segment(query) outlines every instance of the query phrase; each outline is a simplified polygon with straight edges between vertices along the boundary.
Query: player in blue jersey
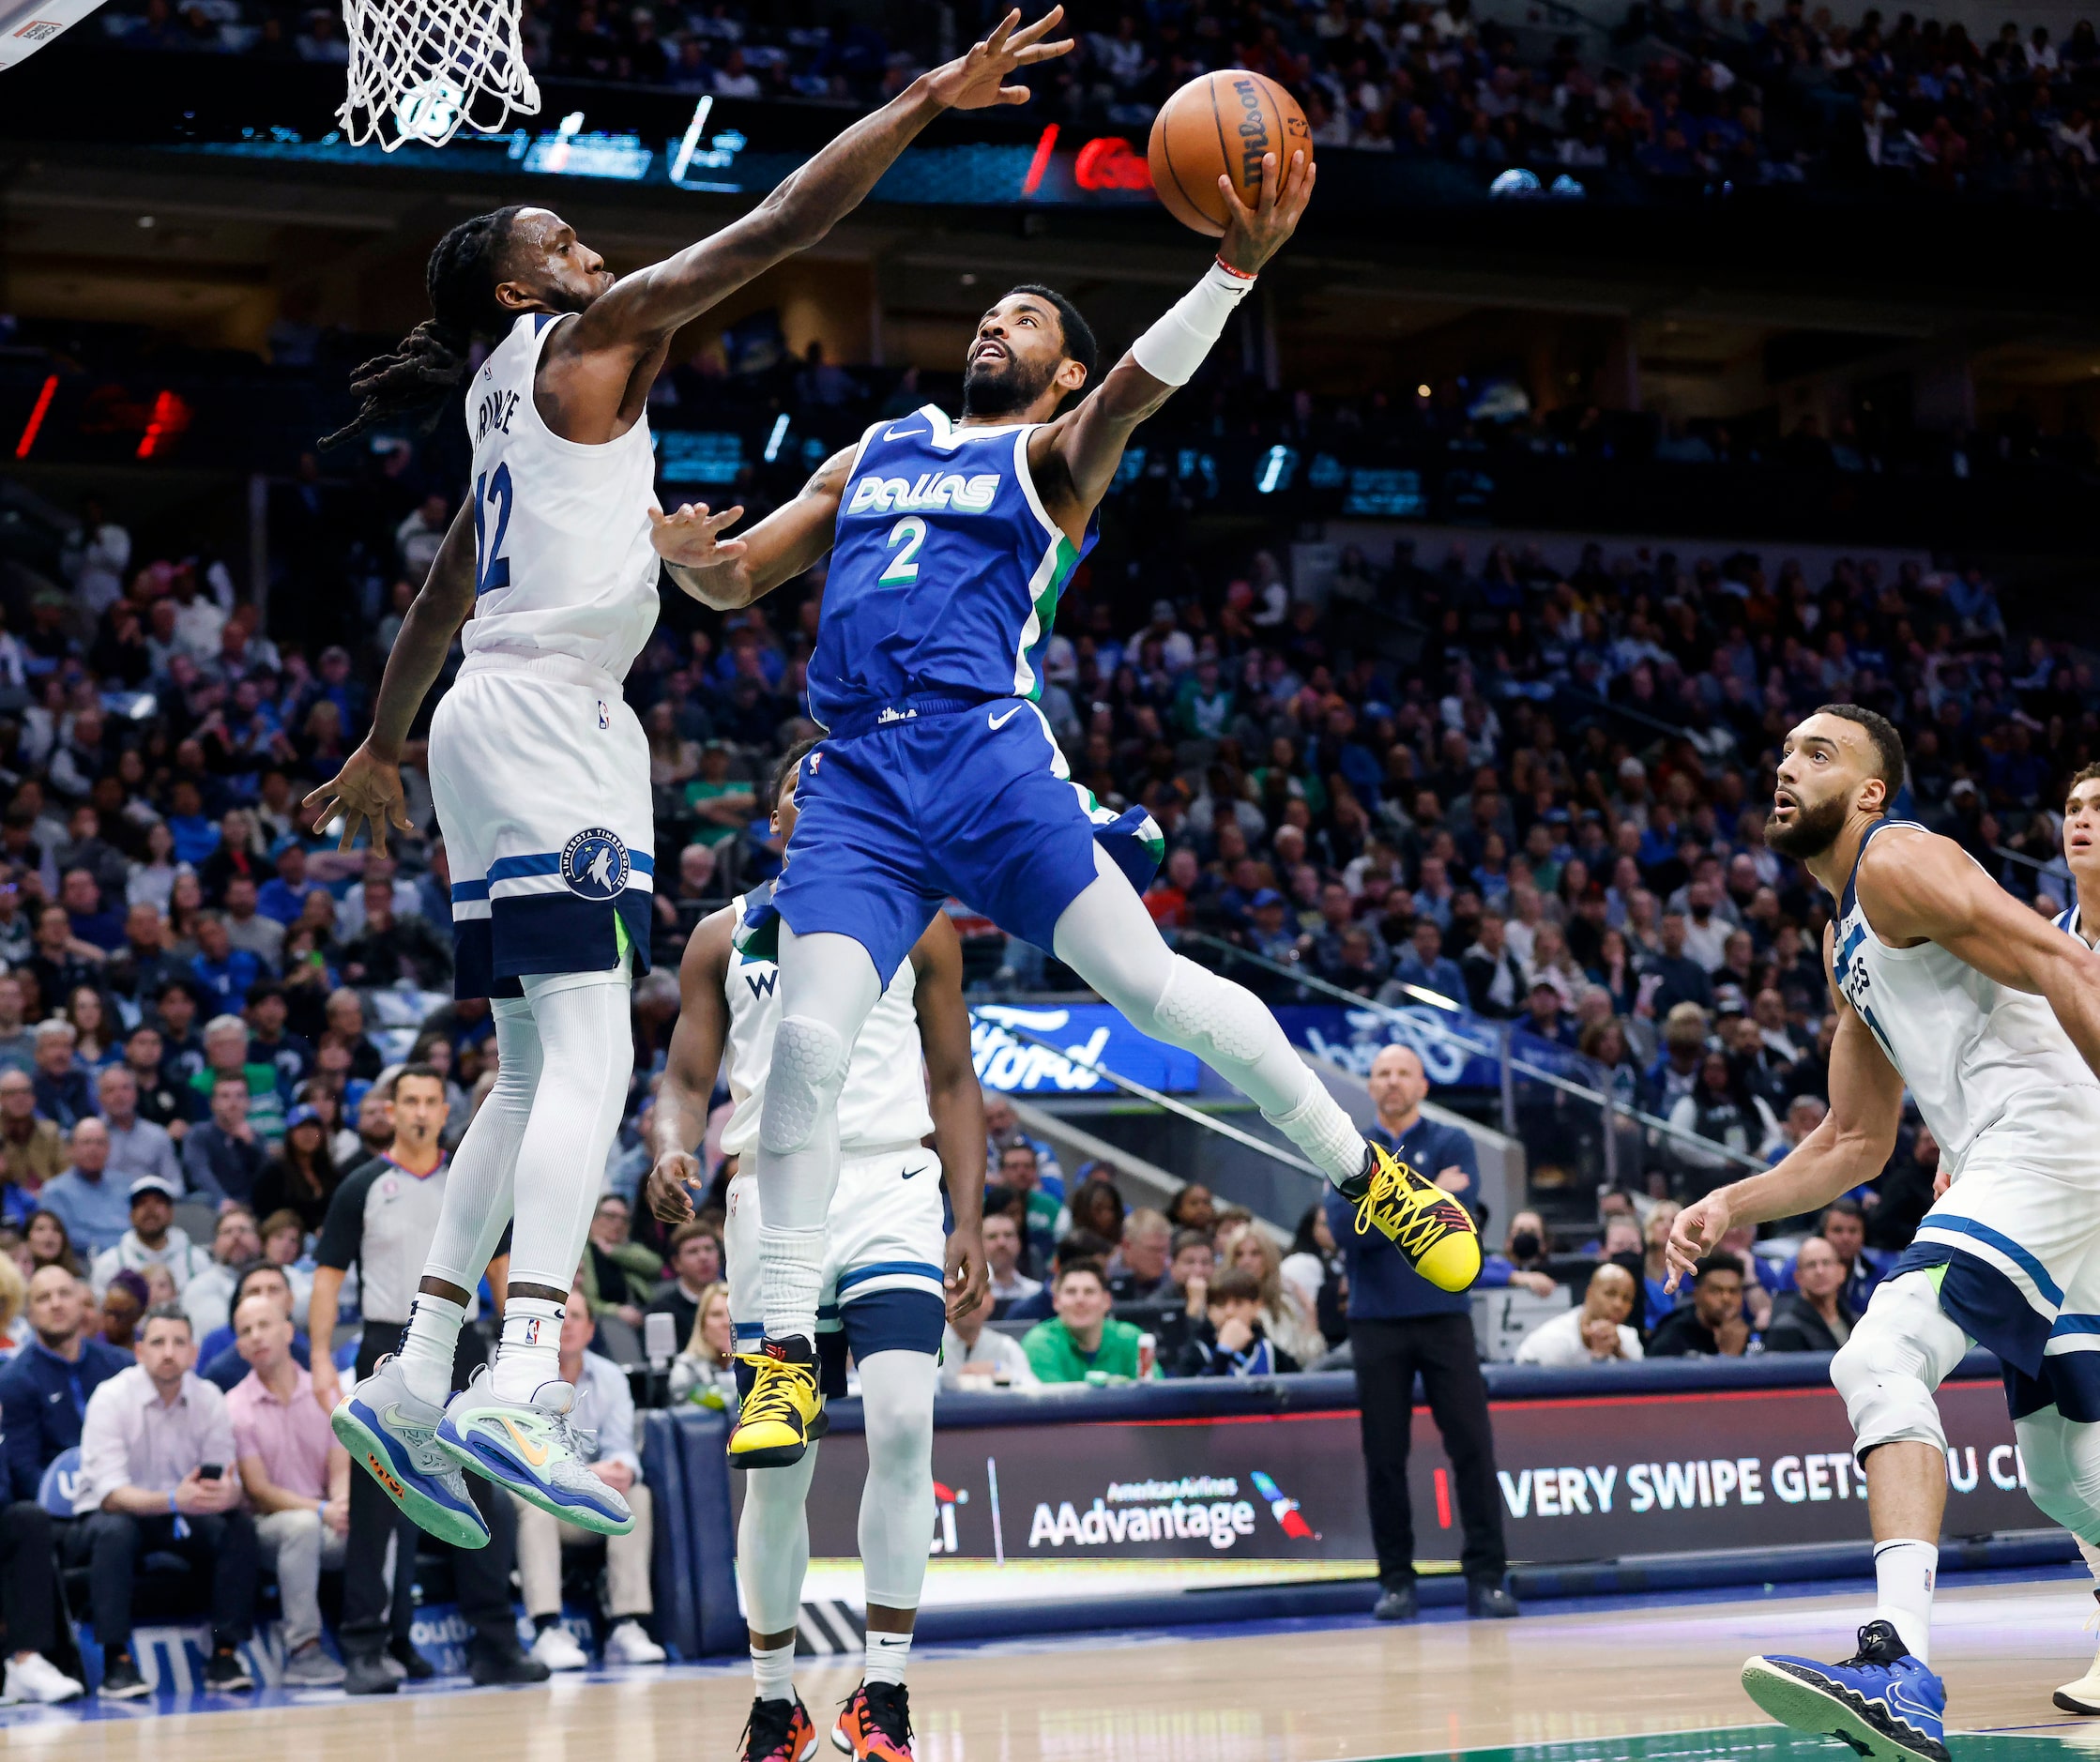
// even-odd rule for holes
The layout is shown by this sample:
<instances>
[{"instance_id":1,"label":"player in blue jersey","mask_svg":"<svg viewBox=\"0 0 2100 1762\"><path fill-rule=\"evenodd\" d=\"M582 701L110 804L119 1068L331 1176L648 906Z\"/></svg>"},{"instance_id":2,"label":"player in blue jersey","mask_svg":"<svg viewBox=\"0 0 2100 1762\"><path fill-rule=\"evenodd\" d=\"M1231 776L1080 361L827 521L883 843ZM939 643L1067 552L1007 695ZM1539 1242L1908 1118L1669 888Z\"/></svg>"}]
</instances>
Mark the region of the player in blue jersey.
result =
<instances>
[{"instance_id":1,"label":"player in blue jersey","mask_svg":"<svg viewBox=\"0 0 2100 1762\"><path fill-rule=\"evenodd\" d=\"M763 1200L763 1346L729 1451L734 1466L767 1467L799 1460L820 1404L812 1344L838 1161L837 1102L860 1026L944 899L951 893L1068 965L1145 1032L1203 1056L1362 1207L1359 1224L1391 1234L1427 1276L1453 1290L1469 1284L1479 1268L1478 1240L1463 1209L1363 1139L1251 993L1169 951L1137 893L1160 856L1158 831L1141 813L1118 818L1073 782L1036 700L1059 593L1096 536L1099 508L1134 429L1193 376L1262 266L1293 233L1314 189L1313 166L1298 152L1286 167L1266 155L1259 200L1250 208L1220 179L1232 218L1206 276L1095 386L1095 343L1079 311L1048 287L1017 287L984 313L967 355L961 419L932 407L877 424L819 469L798 497L737 539L720 539L723 518L691 507L657 522L654 542L683 588L718 609L745 605L831 554L819 633L807 676L812 710L829 736L803 763L797 793L801 813L771 904L745 925L747 947L777 930L782 1014L753 1163Z\"/></svg>"}]
</instances>

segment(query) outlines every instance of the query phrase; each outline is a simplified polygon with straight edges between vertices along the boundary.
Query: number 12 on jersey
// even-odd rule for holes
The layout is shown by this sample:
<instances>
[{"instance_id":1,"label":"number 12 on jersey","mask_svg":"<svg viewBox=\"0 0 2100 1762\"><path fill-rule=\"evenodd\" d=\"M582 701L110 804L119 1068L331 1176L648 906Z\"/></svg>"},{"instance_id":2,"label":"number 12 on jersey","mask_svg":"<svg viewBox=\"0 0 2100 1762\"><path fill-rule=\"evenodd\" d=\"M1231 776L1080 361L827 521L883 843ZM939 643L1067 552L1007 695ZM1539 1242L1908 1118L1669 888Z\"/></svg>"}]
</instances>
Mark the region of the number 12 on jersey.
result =
<instances>
[{"instance_id":1,"label":"number 12 on jersey","mask_svg":"<svg viewBox=\"0 0 2100 1762\"><path fill-rule=\"evenodd\" d=\"M513 498L512 482L507 463L499 463L493 474L484 473L476 482L474 510L477 549L476 597L510 585L510 569L503 548ZM493 509L494 532L489 532Z\"/></svg>"}]
</instances>

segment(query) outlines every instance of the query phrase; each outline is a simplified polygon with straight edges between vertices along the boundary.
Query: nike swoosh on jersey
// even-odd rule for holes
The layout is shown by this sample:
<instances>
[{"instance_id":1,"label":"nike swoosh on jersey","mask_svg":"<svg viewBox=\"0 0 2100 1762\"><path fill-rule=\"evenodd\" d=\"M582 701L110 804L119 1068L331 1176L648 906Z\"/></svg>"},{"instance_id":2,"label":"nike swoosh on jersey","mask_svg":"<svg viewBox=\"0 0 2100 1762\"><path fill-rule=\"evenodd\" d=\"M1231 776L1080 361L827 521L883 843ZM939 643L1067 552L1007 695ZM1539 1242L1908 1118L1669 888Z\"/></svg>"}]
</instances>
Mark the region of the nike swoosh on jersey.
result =
<instances>
[{"instance_id":1,"label":"nike swoosh on jersey","mask_svg":"<svg viewBox=\"0 0 2100 1762\"><path fill-rule=\"evenodd\" d=\"M924 433L926 432L911 429L902 431L892 430L886 431L883 437L886 441L903 437L906 437Z\"/></svg>"},{"instance_id":2,"label":"nike swoosh on jersey","mask_svg":"<svg viewBox=\"0 0 2100 1762\"><path fill-rule=\"evenodd\" d=\"M1003 715L990 717L988 725L993 732L999 730L1015 716L1019 714L1022 706L1017 705Z\"/></svg>"}]
</instances>

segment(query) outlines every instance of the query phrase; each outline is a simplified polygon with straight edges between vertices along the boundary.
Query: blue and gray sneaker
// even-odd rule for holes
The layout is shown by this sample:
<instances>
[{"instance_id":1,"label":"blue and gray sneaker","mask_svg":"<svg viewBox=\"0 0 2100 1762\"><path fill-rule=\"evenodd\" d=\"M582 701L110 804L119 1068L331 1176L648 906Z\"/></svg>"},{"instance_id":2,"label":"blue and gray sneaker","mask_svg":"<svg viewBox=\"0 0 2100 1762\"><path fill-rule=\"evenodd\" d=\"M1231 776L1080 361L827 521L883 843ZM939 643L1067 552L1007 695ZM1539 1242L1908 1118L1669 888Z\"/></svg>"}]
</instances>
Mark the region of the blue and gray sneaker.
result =
<instances>
[{"instance_id":1,"label":"blue and gray sneaker","mask_svg":"<svg viewBox=\"0 0 2100 1762\"><path fill-rule=\"evenodd\" d=\"M1879 1762L1949 1762L1942 1731L1946 1696L1943 1681L1907 1651L1892 1622L1876 1619L1859 1629L1859 1653L1841 1663L1828 1664L1791 1656L1758 1656L1744 1663L1742 1678L1745 1691L1764 1711L1792 1729L1833 1737L1860 1755Z\"/></svg>"},{"instance_id":2,"label":"blue and gray sneaker","mask_svg":"<svg viewBox=\"0 0 2100 1762\"><path fill-rule=\"evenodd\" d=\"M630 1533L636 1520L623 1496L587 1466L596 1455L596 1433L576 1430L569 1420L575 1390L559 1380L542 1383L529 1403L507 1402L495 1398L485 1365L446 1408L435 1434L437 1446L461 1465L558 1518L599 1534L613 1536Z\"/></svg>"},{"instance_id":3,"label":"blue and gray sneaker","mask_svg":"<svg viewBox=\"0 0 2100 1762\"><path fill-rule=\"evenodd\" d=\"M434 1434L445 1410L440 1405L420 1400L409 1390L397 1356L388 1355L339 1402L331 1416L331 1428L356 1463L368 1472L394 1504L423 1530L454 1546L476 1550L488 1544L491 1531L473 1503L459 1466L435 1441Z\"/></svg>"}]
</instances>

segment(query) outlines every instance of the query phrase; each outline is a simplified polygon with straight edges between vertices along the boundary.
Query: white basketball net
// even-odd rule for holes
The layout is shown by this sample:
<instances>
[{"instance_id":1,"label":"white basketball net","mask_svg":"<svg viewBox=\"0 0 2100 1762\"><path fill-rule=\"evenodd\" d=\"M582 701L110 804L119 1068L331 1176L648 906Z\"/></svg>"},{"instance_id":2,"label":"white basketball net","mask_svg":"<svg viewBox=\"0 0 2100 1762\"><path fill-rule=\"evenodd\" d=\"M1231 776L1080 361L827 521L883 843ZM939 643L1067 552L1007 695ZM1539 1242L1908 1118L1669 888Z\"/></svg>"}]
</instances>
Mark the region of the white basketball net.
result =
<instances>
[{"instance_id":1,"label":"white basketball net","mask_svg":"<svg viewBox=\"0 0 2100 1762\"><path fill-rule=\"evenodd\" d=\"M337 117L354 145L376 139L388 153L411 139L436 147L449 141L463 125L487 135L504 130L512 114L538 114L540 100L537 84L525 64L520 35L520 0L343 0L348 49L347 93Z\"/></svg>"}]
</instances>

